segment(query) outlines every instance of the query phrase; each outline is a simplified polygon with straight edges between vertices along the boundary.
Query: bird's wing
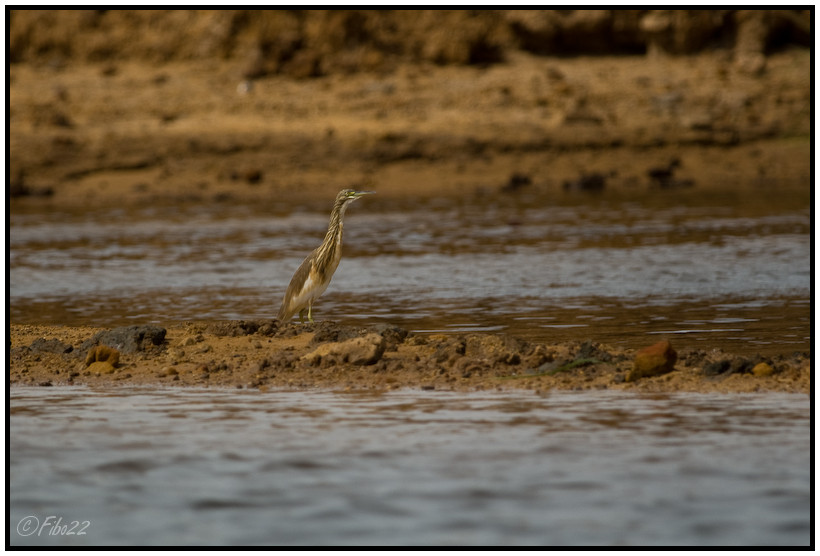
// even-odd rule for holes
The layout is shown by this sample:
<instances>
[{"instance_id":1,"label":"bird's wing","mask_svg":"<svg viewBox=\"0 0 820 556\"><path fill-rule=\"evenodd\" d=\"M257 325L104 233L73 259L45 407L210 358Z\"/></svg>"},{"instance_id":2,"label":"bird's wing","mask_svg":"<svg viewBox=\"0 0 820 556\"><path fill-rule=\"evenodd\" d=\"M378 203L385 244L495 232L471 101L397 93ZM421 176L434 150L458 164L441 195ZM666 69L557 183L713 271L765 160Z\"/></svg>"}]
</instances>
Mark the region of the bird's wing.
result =
<instances>
[{"instance_id":1,"label":"bird's wing","mask_svg":"<svg viewBox=\"0 0 820 556\"><path fill-rule=\"evenodd\" d=\"M284 322L290 319L297 312L304 307L299 305L298 300L306 282L309 280L311 267L316 256L316 251L314 251L303 261L294 274L286 291L278 316L279 322Z\"/></svg>"}]
</instances>

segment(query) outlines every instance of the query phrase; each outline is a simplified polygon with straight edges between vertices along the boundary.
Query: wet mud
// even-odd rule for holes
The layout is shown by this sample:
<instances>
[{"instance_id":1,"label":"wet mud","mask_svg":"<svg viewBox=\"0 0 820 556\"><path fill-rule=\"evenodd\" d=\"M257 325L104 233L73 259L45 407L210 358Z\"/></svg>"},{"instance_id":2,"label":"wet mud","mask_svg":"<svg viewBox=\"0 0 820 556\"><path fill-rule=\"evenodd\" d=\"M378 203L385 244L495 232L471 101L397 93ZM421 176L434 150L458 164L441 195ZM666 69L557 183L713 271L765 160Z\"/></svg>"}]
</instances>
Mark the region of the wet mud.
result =
<instances>
[{"instance_id":1,"label":"wet mud","mask_svg":"<svg viewBox=\"0 0 820 556\"><path fill-rule=\"evenodd\" d=\"M527 341L513 336L492 334L420 335L389 325L361 327L328 322L282 325L274 320L193 322L173 327L135 326L103 330L79 328L12 325L9 374L11 385L155 385L227 387L258 389L295 389L390 390L399 388L458 391L527 389L532 391L610 389L650 392L746 392L769 391L809 393L811 377L811 359L808 353L772 356L730 354L719 350L675 349L667 340L640 350L616 348L591 341L548 344Z\"/></svg>"}]
</instances>

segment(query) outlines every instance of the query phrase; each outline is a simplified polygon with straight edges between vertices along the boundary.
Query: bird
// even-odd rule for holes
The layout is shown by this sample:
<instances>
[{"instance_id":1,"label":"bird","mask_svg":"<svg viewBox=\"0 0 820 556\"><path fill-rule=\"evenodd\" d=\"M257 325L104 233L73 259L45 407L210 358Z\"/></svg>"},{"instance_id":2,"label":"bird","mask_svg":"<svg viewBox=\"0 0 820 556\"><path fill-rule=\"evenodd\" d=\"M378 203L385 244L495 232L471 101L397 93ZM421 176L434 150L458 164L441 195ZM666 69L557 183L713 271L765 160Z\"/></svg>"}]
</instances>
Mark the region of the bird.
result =
<instances>
[{"instance_id":1,"label":"bird","mask_svg":"<svg viewBox=\"0 0 820 556\"><path fill-rule=\"evenodd\" d=\"M327 288L340 262L344 215L349 205L362 196L376 193L372 191L358 191L351 189L343 189L337 194L331 214L328 230L321 245L308 255L293 275L285 294L277 317L280 323L288 322L298 311L301 324L304 324L305 309L309 322L313 322L312 306L315 301Z\"/></svg>"}]
</instances>

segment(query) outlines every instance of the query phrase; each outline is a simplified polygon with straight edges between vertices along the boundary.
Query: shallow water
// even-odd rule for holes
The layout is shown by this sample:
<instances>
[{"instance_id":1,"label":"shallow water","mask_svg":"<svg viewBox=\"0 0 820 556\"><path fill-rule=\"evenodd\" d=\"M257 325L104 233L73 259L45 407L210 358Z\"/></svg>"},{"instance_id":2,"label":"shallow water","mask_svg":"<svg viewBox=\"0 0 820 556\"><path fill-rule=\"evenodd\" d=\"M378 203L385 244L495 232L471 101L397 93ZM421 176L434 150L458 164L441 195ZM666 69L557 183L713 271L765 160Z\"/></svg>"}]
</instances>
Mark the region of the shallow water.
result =
<instances>
[{"instance_id":1,"label":"shallow water","mask_svg":"<svg viewBox=\"0 0 820 556\"><path fill-rule=\"evenodd\" d=\"M388 393L292 392L147 388L100 390L77 387L31 388L14 386L10 391L10 544L325 545L366 544L405 545L808 545L810 537L810 405L808 396L791 394L724 395L712 394L642 395L610 392L510 393L392 392Z\"/></svg>"},{"instance_id":2,"label":"shallow water","mask_svg":"<svg viewBox=\"0 0 820 556\"><path fill-rule=\"evenodd\" d=\"M779 353L810 349L810 208L804 194L759 191L749 194L690 191L596 197L564 195L556 198L541 195L400 202L367 197L349 209L345 229L345 256L328 291L316 306L317 318L368 323L389 322L420 332L505 331L543 342L588 338L635 348L662 336L674 339L679 347L722 347L742 352ZM302 258L321 241L326 228L328 207L320 204L295 210L283 204L264 206L200 203L193 206L157 206L84 212L14 210L10 230L10 314L12 322L109 326L149 322L160 324L202 319L259 319L275 317L285 287Z\"/></svg>"}]
</instances>

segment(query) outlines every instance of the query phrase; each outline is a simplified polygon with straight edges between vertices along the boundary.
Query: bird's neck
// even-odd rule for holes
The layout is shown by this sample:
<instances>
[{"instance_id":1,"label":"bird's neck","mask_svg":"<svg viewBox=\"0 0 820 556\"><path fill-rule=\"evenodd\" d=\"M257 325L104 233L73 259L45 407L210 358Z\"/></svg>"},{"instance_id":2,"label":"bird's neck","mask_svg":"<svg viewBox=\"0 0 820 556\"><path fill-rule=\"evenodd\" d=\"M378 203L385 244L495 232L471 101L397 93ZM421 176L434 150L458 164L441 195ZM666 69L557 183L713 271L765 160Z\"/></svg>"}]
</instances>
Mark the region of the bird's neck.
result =
<instances>
[{"instance_id":1,"label":"bird's neck","mask_svg":"<svg viewBox=\"0 0 820 556\"><path fill-rule=\"evenodd\" d=\"M343 220L345 212L347 208L347 202L335 207L332 212L327 232L318 256L320 267L324 267L330 264L338 263L341 253L341 244L343 232Z\"/></svg>"},{"instance_id":2,"label":"bird's neck","mask_svg":"<svg viewBox=\"0 0 820 556\"><path fill-rule=\"evenodd\" d=\"M343 229L343 220L348 204L349 203L343 203L333 208L335 209L332 212L325 241L332 239L334 244L337 244L341 242Z\"/></svg>"}]
</instances>

